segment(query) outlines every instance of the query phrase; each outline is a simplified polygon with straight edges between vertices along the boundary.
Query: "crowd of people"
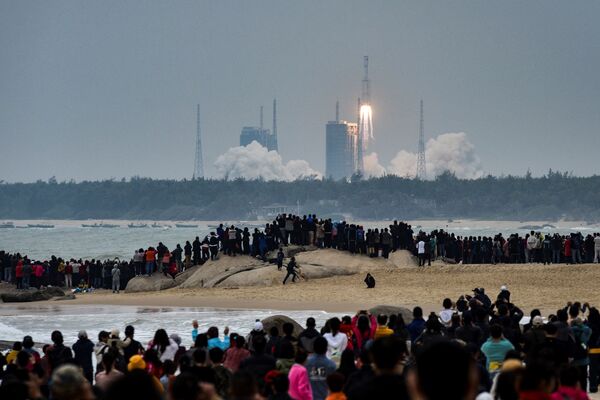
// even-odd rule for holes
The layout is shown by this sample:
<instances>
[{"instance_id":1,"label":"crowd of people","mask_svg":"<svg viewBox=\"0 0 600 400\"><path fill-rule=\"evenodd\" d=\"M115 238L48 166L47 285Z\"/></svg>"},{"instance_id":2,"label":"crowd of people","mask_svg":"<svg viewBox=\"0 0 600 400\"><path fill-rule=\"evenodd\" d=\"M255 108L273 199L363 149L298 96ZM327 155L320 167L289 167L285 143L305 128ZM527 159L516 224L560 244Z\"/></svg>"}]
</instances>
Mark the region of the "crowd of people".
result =
<instances>
[{"instance_id":1,"label":"crowd of people","mask_svg":"<svg viewBox=\"0 0 600 400\"><path fill-rule=\"evenodd\" d=\"M130 279L136 276L161 273L174 279L176 275L195 265L200 265L209 260L215 260L222 254L230 256L245 255L259 258L267 262L269 253L287 245L310 246L336 249L370 257L388 257L397 250L408 250L418 257L420 267L437 259L450 263L474 264L519 263L569 264L600 262L600 233L589 234L584 237L580 232L567 235L553 234L532 231L524 236L513 234L505 238L501 233L491 237L459 236L440 229L427 233L421 230L416 232L410 224L396 221L384 228L365 229L362 225L334 221L311 214L302 216L282 214L262 229L219 225L216 230L202 238L198 236L192 242L188 241L182 246L178 244L171 250L161 242L155 247L141 248L135 251L131 260L66 260L52 255L49 260L31 260L25 255L0 251L0 268L2 280L16 285L18 289L46 286L61 286L83 290L103 288L117 292L124 289ZM277 260L279 269L282 260Z\"/></svg>"},{"instance_id":2,"label":"crowd of people","mask_svg":"<svg viewBox=\"0 0 600 400\"><path fill-rule=\"evenodd\" d=\"M33 338L27 335L4 355L0 356L0 399L28 399L82 400L95 399L195 400L200 399L259 399L330 400L387 398L433 400L487 400L588 399L587 392L597 392L600 374L600 311L586 303L570 302L554 314L544 316L536 308L529 313L529 322L522 325L524 312L511 301L511 293L504 285L493 301L482 287L455 300L444 299L439 312L425 316L421 307L415 307L409 316L406 312L373 315L367 310L330 319L319 328L314 318L309 318L301 331L290 321L266 329L258 319L247 335L230 332L226 326L221 336L218 326L200 328L202 321L193 321L189 339L194 344L186 349L180 336L159 328L147 344L135 340L135 327L126 326L123 335L116 329L98 332L94 342L83 329L74 345L66 346L61 331L53 331L50 336L51 344L36 348Z\"/></svg>"}]
</instances>

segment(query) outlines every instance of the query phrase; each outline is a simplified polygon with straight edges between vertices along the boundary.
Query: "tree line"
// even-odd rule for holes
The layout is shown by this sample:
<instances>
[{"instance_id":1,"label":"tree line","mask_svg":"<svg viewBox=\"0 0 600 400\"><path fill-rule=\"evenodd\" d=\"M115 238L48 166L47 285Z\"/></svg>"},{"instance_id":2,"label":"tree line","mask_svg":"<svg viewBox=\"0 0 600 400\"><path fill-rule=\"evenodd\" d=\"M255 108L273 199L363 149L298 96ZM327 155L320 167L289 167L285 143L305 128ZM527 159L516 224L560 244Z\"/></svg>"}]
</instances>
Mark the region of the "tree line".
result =
<instances>
[{"instance_id":1,"label":"tree line","mask_svg":"<svg viewBox=\"0 0 600 400\"><path fill-rule=\"evenodd\" d=\"M554 221L562 218L594 222L600 220L600 176L575 177L567 173L549 171L544 177L489 176L473 180L458 179L450 173L445 173L432 180L411 179L394 176L366 179L355 177L352 182L327 180L303 180L288 182L237 179L229 181L207 179L193 180L158 180L146 178L115 180L72 182L58 182L54 179L32 183L0 183L0 219L87 219L224 220L253 218L260 207L274 204L295 205L299 203L301 212L314 212L320 215L348 215L355 219L398 219L459 218Z\"/></svg>"}]
</instances>

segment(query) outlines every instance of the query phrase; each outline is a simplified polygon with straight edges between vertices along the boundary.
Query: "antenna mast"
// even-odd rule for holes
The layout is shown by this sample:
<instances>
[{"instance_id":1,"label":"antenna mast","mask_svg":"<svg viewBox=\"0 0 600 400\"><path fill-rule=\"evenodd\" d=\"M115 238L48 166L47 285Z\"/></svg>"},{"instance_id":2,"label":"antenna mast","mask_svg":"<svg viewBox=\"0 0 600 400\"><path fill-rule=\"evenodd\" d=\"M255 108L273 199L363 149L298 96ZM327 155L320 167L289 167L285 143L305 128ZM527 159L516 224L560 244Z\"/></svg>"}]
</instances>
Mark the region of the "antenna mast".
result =
<instances>
[{"instance_id":1,"label":"antenna mast","mask_svg":"<svg viewBox=\"0 0 600 400\"><path fill-rule=\"evenodd\" d=\"M262 132L263 128L263 107L261 104L260 109L260 129Z\"/></svg>"},{"instance_id":2,"label":"antenna mast","mask_svg":"<svg viewBox=\"0 0 600 400\"><path fill-rule=\"evenodd\" d=\"M201 136L200 113L200 106L198 103L197 108L197 132L196 141L195 158L195 162L193 179L200 179L204 177L203 162L202 149Z\"/></svg>"},{"instance_id":3,"label":"antenna mast","mask_svg":"<svg viewBox=\"0 0 600 400\"><path fill-rule=\"evenodd\" d=\"M420 115L419 138L418 148L417 171L416 177L422 180L426 179L427 174L426 171L425 148L424 129L424 122L423 99L420 102Z\"/></svg>"}]
</instances>

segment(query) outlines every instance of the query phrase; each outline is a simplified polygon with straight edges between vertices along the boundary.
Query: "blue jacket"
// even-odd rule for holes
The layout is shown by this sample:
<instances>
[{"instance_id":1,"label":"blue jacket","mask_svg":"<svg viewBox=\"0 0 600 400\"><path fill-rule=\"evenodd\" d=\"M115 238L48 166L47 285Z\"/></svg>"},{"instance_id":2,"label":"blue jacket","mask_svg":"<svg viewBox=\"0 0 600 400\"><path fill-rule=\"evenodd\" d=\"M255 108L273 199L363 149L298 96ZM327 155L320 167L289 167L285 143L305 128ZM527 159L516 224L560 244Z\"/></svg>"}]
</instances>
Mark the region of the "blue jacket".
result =
<instances>
[{"instance_id":1,"label":"blue jacket","mask_svg":"<svg viewBox=\"0 0 600 400\"><path fill-rule=\"evenodd\" d=\"M426 321L422 318L418 318L420 319L414 319L409 325L408 323L407 329L409 332L411 340L414 344L414 342L421 334L424 330Z\"/></svg>"},{"instance_id":2,"label":"blue jacket","mask_svg":"<svg viewBox=\"0 0 600 400\"><path fill-rule=\"evenodd\" d=\"M213 348L218 347L225 351L230 347L230 341L229 336L225 336L224 340L223 341L218 338L219 337L209 339L208 342L208 350L212 349Z\"/></svg>"}]
</instances>

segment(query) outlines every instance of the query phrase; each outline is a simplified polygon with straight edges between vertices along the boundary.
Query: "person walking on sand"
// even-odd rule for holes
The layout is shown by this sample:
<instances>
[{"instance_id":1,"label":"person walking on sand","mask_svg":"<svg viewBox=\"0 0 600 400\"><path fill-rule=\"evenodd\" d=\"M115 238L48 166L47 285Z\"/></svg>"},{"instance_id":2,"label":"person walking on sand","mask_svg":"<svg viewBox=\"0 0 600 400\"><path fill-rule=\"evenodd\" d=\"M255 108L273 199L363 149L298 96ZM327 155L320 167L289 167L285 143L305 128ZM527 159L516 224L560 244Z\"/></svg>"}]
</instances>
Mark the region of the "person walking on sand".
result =
<instances>
[{"instance_id":1,"label":"person walking on sand","mask_svg":"<svg viewBox=\"0 0 600 400\"><path fill-rule=\"evenodd\" d=\"M112 287L113 293L119 293L120 287L120 270L117 263L115 263L111 271L112 281Z\"/></svg>"},{"instance_id":2,"label":"person walking on sand","mask_svg":"<svg viewBox=\"0 0 600 400\"><path fill-rule=\"evenodd\" d=\"M283 281L284 286L286 282L289 277L292 276L292 282L295 282L298 276L296 272L297 265L295 259L295 257L291 257L291 259L286 268L287 268L287 272L286 276Z\"/></svg>"},{"instance_id":3,"label":"person walking on sand","mask_svg":"<svg viewBox=\"0 0 600 400\"><path fill-rule=\"evenodd\" d=\"M423 266L424 268L425 264L425 255L426 257L425 250L426 244L424 240L422 238L417 244L418 259L419 263L419 267Z\"/></svg>"}]
</instances>

